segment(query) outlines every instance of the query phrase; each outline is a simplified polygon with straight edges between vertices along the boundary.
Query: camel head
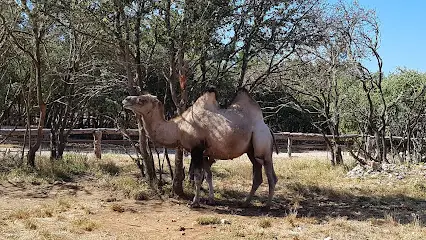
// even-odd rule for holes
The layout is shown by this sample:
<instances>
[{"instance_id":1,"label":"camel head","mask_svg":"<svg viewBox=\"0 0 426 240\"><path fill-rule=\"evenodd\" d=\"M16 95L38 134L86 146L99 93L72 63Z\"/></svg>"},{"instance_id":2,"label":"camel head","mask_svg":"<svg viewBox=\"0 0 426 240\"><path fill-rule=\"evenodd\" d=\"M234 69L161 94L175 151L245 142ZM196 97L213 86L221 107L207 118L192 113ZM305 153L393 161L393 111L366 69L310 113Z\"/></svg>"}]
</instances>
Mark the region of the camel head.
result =
<instances>
[{"instance_id":1,"label":"camel head","mask_svg":"<svg viewBox=\"0 0 426 240\"><path fill-rule=\"evenodd\" d=\"M157 98L156 96L149 94L144 94L146 95L134 96L129 96L125 98L122 102L124 108L131 110L137 114L139 114L143 116L150 112L155 108L159 107L161 103Z\"/></svg>"}]
</instances>

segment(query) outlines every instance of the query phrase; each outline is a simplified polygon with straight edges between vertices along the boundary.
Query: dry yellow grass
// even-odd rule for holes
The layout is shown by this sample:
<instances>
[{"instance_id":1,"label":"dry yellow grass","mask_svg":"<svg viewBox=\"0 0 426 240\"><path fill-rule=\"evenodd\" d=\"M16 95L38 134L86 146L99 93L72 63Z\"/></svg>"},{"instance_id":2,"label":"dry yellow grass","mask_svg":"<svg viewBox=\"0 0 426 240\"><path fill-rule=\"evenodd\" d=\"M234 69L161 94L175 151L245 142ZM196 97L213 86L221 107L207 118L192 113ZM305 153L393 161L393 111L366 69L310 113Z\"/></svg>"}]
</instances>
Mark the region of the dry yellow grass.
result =
<instances>
[{"instance_id":1,"label":"dry yellow grass","mask_svg":"<svg viewBox=\"0 0 426 240\"><path fill-rule=\"evenodd\" d=\"M276 189L273 207L270 211L262 211L261 206L266 200L268 191L266 182L258 190L252 207L245 209L238 205L247 195L251 185L251 162L244 157L230 161L218 161L213 168L215 190L218 206L205 206L200 210L189 209L186 205L187 201L168 201L167 196L163 196L164 201L142 199L151 199L153 195L137 176L138 170L127 156L106 155L106 159L99 162L79 157L71 157L71 166L56 165L56 172L63 172L72 177L72 185L62 184L52 186L49 180L39 185L32 185L31 182L45 176L37 173L20 172L15 174L15 179L19 179L25 188L13 187L0 189L7 195L0 197L0 213L4 216L0 222L0 238L11 239L28 238L43 239L180 239L183 234L189 239L327 239L325 238L354 240L363 239L426 239L426 229L424 225L426 218L426 171L423 165L412 166L419 174L409 174L403 179L383 177L360 179L346 178L346 171L354 166L352 162L346 160L346 166L331 167L326 159L320 157L274 158L275 167L279 180ZM32 190L54 191L56 195L48 195L43 199L21 197ZM232 224L221 224L221 219L227 219ZM30 181L26 181L26 174L34 174ZM90 180L85 179L85 175L91 175ZM190 185L186 184L187 190L190 194ZM22 191L22 195L15 194L17 190ZM207 198L205 190L202 197ZM10 181L14 178L2 178ZM171 189L168 184L164 189Z\"/></svg>"},{"instance_id":2,"label":"dry yellow grass","mask_svg":"<svg viewBox=\"0 0 426 240\"><path fill-rule=\"evenodd\" d=\"M220 223L220 219L218 217L214 216L201 216L203 217L198 217L196 220L197 223L201 225L209 225L218 224Z\"/></svg>"},{"instance_id":3,"label":"dry yellow grass","mask_svg":"<svg viewBox=\"0 0 426 240\"><path fill-rule=\"evenodd\" d=\"M80 230L89 231L93 231L99 227L98 224L91 220L87 218L79 218L81 219L77 219L73 221L72 220L73 227L77 228L74 231L80 232Z\"/></svg>"}]
</instances>

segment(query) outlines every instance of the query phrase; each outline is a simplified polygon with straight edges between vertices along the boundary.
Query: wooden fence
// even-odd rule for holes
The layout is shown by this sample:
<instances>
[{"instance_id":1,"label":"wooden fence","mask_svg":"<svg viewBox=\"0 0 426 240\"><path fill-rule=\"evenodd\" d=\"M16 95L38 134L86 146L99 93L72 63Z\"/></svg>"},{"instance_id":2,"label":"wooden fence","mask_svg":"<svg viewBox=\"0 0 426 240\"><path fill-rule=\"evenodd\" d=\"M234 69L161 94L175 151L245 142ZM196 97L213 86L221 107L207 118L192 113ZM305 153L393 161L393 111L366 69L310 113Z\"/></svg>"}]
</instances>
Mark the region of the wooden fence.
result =
<instances>
[{"instance_id":1,"label":"wooden fence","mask_svg":"<svg viewBox=\"0 0 426 240\"><path fill-rule=\"evenodd\" d=\"M128 140L124 138L120 130L112 128L92 128L88 129L71 129L67 143L89 144L93 146L93 151L98 158L101 158L101 147L106 144L123 146L130 145ZM274 134L279 150L286 150L289 157L290 157L294 151L319 150L326 150L327 148L323 134L307 133L279 132ZM26 129L0 129L0 140L6 138L8 143L23 144L24 136L27 132ZM348 135L341 135L337 140L341 143L342 147L352 144L354 139L360 137L358 134L350 134ZM43 136L42 141L45 145L50 142L50 129L43 129ZM127 129L126 132L133 140L137 140L138 133L138 129ZM31 130L33 136L37 134L36 129ZM331 139L332 135L326 135L327 138ZM163 146L155 146L159 148Z\"/></svg>"}]
</instances>

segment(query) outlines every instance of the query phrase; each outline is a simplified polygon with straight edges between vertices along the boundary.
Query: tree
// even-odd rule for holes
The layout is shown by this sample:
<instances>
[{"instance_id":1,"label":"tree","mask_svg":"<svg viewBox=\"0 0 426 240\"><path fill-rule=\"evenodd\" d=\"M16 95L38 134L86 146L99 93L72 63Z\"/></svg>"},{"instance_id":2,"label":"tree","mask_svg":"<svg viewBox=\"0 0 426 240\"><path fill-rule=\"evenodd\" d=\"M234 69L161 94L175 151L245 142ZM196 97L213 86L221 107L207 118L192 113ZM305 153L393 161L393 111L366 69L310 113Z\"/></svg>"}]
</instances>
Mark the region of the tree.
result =
<instances>
[{"instance_id":1,"label":"tree","mask_svg":"<svg viewBox=\"0 0 426 240\"><path fill-rule=\"evenodd\" d=\"M362 131L365 136L374 135L376 150L376 156L372 156L370 153L365 151L367 158L380 162L387 161L386 145L385 138L387 123L386 114L387 116L387 103L384 97L382 85L383 83L383 61L379 53L380 33L380 28L375 13L370 10L365 10L356 3L351 6L346 7L342 4L342 10L346 28L345 32L347 36L346 40L348 44L348 53L351 59L352 64L352 68L351 72L361 84L367 103L367 112L363 115L364 124ZM371 72L362 62L367 57L372 57L376 63L378 68L377 74ZM374 94L377 93L378 101L374 102Z\"/></svg>"},{"instance_id":2,"label":"tree","mask_svg":"<svg viewBox=\"0 0 426 240\"><path fill-rule=\"evenodd\" d=\"M383 87L384 97L389 104L388 109L388 131L391 138L390 142L391 146L392 156L397 156L400 162L417 162L424 161L425 152L426 122L425 113L426 103L426 75L413 70L399 69L398 72L390 74L384 81ZM392 136L398 136L403 137L400 139L393 139ZM401 156L398 152L402 152Z\"/></svg>"},{"instance_id":3,"label":"tree","mask_svg":"<svg viewBox=\"0 0 426 240\"><path fill-rule=\"evenodd\" d=\"M43 42L50 28L51 22L43 13L44 4L40 4L25 0L25 1L16 2L14 3L16 7L20 12L20 17L17 22L13 23L8 30L9 34L17 48L18 48L32 60L32 68L36 90L36 94L39 111L39 115L37 133L37 137L35 143L30 146L27 157L29 166L35 167L35 153L40 147L43 134L42 131L44 127L46 114L46 105L43 96L42 82L43 80Z\"/></svg>"}]
</instances>

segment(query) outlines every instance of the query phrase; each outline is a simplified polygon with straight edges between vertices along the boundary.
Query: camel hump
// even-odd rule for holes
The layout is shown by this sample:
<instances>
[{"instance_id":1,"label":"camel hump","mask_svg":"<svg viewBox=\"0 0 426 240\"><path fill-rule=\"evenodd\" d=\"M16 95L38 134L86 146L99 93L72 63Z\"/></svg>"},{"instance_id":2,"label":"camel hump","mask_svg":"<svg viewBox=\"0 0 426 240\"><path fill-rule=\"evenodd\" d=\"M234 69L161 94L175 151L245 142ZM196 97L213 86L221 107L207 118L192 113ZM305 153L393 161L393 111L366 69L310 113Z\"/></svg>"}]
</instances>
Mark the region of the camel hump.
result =
<instances>
[{"instance_id":1,"label":"camel hump","mask_svg":"<svg viewBox=\"0 0 426 240\"><path fill-rule=\"evenodd\" d=\"M206 109L213 110L219 109L219 105L216 98L217 93L216 91L216 87L212 86L209 86L204 92L202 96L199 97L196 101L193 106L196 108L199 107Z\"/></svg>"},{"instance_id":2,"label":"camel hump","mask_svg":"<svg viewBox=\"0 0 426 240\"><path fill-rule=\"evenodd\" d=\"M234 98L232 102L232 104L236 104L240 103L245 105L248 104L252 105L253 107L257 107L260 111L260 107L259 105L253 98L250 93L246 88L242 87L237 90Z\"/></svg>"}]
</instances>

